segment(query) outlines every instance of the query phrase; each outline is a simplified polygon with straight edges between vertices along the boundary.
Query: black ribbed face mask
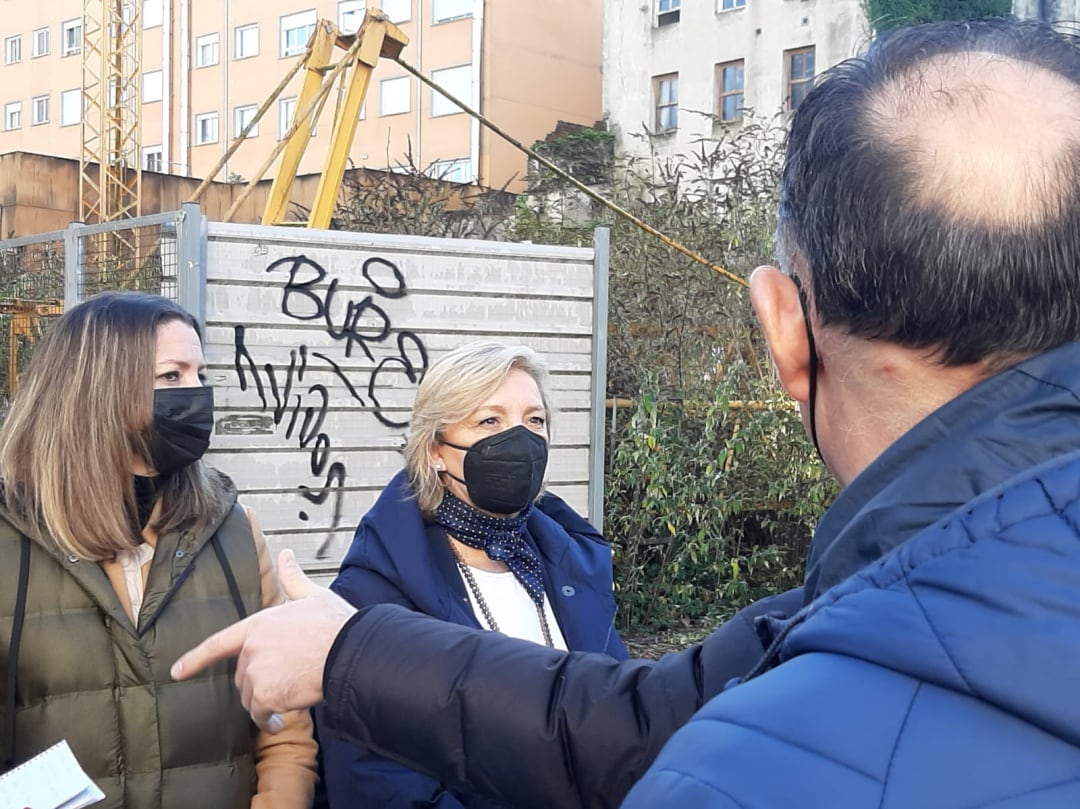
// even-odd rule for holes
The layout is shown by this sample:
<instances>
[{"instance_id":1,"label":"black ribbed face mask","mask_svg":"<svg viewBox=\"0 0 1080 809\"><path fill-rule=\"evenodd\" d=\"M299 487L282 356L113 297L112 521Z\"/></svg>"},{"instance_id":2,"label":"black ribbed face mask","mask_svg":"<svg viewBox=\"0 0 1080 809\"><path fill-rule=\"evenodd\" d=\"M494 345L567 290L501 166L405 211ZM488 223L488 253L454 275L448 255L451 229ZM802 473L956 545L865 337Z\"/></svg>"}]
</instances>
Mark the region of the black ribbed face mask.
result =
<instances>
[{"instance_id":1,"label":"black ribbed face mask","mask_svg":"<svg viewBox=\"0 0 1080 809\"><path fill-rule=\"evenodd\" d=\"M446 472L455 480L465 485L472 504L478 508L493 514L508 515L519 512L535 499L541 490L548 459L547 440L542 436L521 424L508 430L484 438L467 447L441 441L445 445L465 451L463 466L464 480Z\"/></svg>"},{"instance_id":2,"label":"black ribbed face mask","mask_svg":"<svg viewBox=\"0 0 1080 809\"><path fill-rule=\"evenodd\" d=\"M203 387L161 388L154 390L151 450L151 458L154 469L161 476L167 476L179 471L202 458L208 448L213 428L213 388Z\"/></svg>"}]
</instances>

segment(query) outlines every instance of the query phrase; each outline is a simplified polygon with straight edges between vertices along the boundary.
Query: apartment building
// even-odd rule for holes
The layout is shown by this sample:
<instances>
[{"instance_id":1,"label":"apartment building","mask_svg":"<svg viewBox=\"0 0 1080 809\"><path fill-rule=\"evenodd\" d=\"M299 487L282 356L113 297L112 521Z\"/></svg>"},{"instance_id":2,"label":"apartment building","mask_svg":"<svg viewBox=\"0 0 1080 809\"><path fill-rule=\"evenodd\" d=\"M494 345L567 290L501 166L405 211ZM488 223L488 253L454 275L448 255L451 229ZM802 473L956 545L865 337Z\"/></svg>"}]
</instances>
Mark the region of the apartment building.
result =
<instances>
[{"instance_id":1,"label":"apartment building","mask_svg":"<svg viewBox=\"0 0 1080 809\"><path fill-rule=\"evenodd\" d=\"M662 154L688 151L698 138L714 136L718 127L740 122L748 108L763 116L797 108L818 72L856 53L871 35L859 0L650 0L641 4L606 0L604 32L604 110L620 151L644 154L651 146Z\"/></svg>"},{"instance_id":2,"label":"apartment building","mask_svg":"<svg viewBox=\"0 0 1080 809\"><path fill-rule=\"evenodd\" d=\"M747 109L762 117L793 111L807 93L815 75L862 50L873 35L861 0L645 0L640 3L605 0L603 48L604 110L619 151L641 155L652 149L663 155L689 151L698 139L716 135L720 127L740 123ZM1020 17L1051 22L1074 32L1080 30L1080 0L1013 0L1013 13Z\"/></svg>"},{"instance_id":3,"label":"apartment building","mask_svg":"<svg viewBox=\"0 0 1080 809\"><path fill-rule=\"evenodd\" d=\"M144 169L193 177L205 177L302 53L318 18L333 19L346 33L356 30L365 13L366 0L134 0L141 3L142 46L140 80L142 162ZM383 0L375 3L410 37L403 58L526 144L543 137L561 120L588 124L601 117L601 0ZM23 151L78 158L81 145L83 20L83 0L5 0L0 23L0 154ZM354 165L390 170L410 159L417 166L447 180L519 189L526 169L526 158L392 62L384 61L374 71L350 155ZM297 77L216 179L251 178L292 122L301 77ZM329 142L331 101L300 168L301 174L320 171Z\"/></svg>"}]
</instances>

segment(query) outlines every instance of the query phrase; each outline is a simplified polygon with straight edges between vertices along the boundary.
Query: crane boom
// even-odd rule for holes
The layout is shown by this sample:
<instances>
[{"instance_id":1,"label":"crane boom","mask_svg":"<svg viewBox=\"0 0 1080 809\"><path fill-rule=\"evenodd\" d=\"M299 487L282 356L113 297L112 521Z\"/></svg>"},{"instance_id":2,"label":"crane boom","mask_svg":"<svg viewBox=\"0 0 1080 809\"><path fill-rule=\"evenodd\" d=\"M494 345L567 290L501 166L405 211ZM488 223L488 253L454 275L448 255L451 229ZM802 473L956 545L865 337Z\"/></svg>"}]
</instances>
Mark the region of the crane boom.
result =
<instances>
[{"instance_id":1,"label":"crane boom","mask_svg":"<svg viewBox=\"0 0 1080 809\"><path fill-rule=\"evenodd\" d=\"M82 84L84 111L81 128L80 179L81 218L84 223L104 222L135 217L140 214L141 180L141 131L139 119L141 60L141 2L137 0L83 0Z\"/></svg>"}]
</instances>

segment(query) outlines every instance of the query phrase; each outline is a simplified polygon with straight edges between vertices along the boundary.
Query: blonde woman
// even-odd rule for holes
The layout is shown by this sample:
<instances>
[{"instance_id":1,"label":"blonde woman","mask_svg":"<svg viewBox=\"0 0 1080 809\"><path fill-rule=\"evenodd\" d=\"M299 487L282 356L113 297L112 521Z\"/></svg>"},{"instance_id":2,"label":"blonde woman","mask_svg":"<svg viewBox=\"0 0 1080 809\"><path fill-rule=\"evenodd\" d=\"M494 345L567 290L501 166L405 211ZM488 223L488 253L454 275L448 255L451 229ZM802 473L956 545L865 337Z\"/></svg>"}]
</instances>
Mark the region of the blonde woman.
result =
<instances>
[{"instance_id":1,"label":"blonde woman","mask_svg":"<svg viewBox=\"0 0 1080 809\"><path fill-rule=\"evenodd\" d=\"M602 536L558 497L542 491L547 462L551 410L543 365L531 349L494 342L468 344L447 354L429 369L417 391L405 453L405 470L394 477L362 521L332 589L359 606L390 601L453 623L491 630L560 649L602 652L623 660L627 653L614 628L611 552ZM444 790L437 782L337 739L323 738L326 789L332 809L358 806L476 808L491 805L482 800Z\"/></svg>"},{"instance_id":2,"label":"blonde woman","mask_svg":"<svg viewBox=\"0 0 1080 809\"><path fill-rule=\"evenodd\" d=\"M240 703L229 666L219 665L187 684L170 681L169 661L208 632L281 600L264 540L251 513L237 504L233 483L201 461L213 428L213 394L203 381L204 365L199 326L185 310L165 298L137 293L106 293L84 302L62 316L36 348L0 435L0 652L4 663L2 759L11 767L63 739L106 796L102 809L304 809L311 805L315 780L315 747L307 714L286 715L280 736L258 734Z\"/></svg>"}]
</instances>

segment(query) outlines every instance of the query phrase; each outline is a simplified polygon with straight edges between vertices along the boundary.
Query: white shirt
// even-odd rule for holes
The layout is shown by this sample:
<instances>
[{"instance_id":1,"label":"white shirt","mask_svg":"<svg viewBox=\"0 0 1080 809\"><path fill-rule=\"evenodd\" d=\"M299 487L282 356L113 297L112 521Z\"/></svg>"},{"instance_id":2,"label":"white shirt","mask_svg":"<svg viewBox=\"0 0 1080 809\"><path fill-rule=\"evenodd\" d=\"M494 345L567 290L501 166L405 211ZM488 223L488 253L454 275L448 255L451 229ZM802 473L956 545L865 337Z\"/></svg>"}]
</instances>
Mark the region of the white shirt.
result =
<instances>
[{"instance_id":1,"label":"white shirt","mask_svg":"<svg viewBox=\"0 0 1080 809\"><path fill-rule=\"evenodd\" d=\"M535 604L522 585L511 572L490 572L470 566L470 571L501 633L511 637L529 640L542 645L546 644ZM554 648L566 651L567 646L549 601L545 596L544 609ZM472 609L481 626L490 630L481 608L467 582L462 576Z\"/></svg>"},{"instance_id":2,"label":"white shirt","mask_svg":"<svg viewBox=\"0 0 1080 809\"><path fill-rule=\"evenodd\" d=\"M138 626L140 612L145 592L145 583L143 575L143 566L153 558L155 547L145 542L132 550L120 550L116 552L115 558L123 570L126 587L132 609L133 623Z\"/></svg>"}]
</instances>

